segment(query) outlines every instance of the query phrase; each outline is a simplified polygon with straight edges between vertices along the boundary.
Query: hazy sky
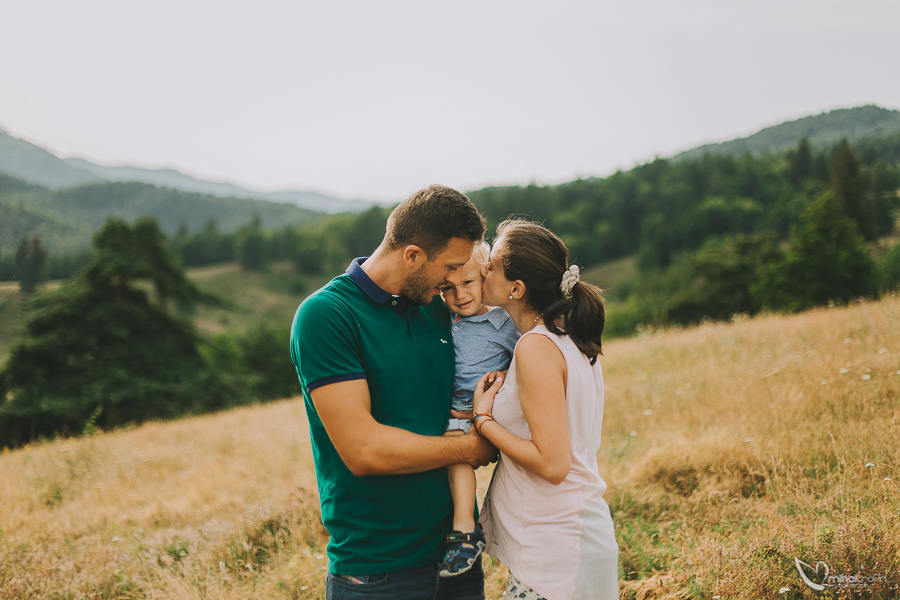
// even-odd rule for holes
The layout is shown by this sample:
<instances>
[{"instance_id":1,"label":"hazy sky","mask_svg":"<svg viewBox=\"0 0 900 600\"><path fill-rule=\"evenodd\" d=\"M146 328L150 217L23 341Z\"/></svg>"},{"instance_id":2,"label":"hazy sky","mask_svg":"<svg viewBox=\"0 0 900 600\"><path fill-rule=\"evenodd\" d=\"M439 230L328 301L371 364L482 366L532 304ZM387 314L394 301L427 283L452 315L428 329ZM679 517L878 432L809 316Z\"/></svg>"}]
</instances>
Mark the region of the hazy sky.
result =
<instances>
[{"instance_id":1,"label":"hazy sky","mask_svg":"<svg viewBox=\"0 0 900 600\"><path fill-rule=\"evenodd\" d=\"M553 183L611 171L704 143L746 135L766 125L830 109L872 103L900 109L900 81L895 64L900 53L900 3L896 0L768 0L466 1L340 1L0 0L0 127L64 156L81 156L100 163L176 168L201 178L230 181L256 189L312 189L346 198L401 199L424 184L441 183L468 190L495 184Z\"/></svg>"}]
</instances>

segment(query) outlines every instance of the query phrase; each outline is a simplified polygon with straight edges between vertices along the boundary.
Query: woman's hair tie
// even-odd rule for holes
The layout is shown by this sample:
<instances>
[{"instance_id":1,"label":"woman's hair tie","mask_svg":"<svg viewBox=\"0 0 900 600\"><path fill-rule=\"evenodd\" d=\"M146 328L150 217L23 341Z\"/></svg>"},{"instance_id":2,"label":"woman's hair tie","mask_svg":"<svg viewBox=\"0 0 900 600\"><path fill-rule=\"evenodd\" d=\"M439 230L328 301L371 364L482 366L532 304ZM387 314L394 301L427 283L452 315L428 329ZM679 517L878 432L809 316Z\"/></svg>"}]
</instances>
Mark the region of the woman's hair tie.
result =
<instances>
[{"instance_id":1,"label":"woman's hair tie","mask_svg":"<svg viewBox=\"0 0 900 600\"><path fill-rule=\"evenodd\" d=\"M574 285L580 281L580 274L579 267L573 263L566 272L565 271L562 277L562 281L559 287L560 290L566 298L571 298Z\"/></svg>"}]
</instances>

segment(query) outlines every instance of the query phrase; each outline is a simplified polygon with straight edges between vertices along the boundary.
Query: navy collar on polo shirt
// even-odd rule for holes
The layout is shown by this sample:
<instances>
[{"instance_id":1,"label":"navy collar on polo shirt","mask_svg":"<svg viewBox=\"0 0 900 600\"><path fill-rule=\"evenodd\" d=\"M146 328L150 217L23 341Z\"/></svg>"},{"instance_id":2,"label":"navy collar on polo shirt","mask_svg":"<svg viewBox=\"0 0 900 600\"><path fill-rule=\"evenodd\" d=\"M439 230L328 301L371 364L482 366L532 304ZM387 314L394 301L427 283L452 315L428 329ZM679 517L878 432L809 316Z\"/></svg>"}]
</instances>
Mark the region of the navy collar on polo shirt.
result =
<instances>
[{"instance_id":1,"label":"navy collar on polo shirt","mask_svg":"<svg viewBox=\"0 0 900 600\"><path fill-rule=\"evenodd\" d=\"M360 265L366 261L368 257L360 257L354 259L345 271L351 278L354 283L373 301L380 304L386 304L395 312L400 315L406 317L406 302L402 297L392 295L384 290L373 281Z\"/></svg>"}]
</instances>

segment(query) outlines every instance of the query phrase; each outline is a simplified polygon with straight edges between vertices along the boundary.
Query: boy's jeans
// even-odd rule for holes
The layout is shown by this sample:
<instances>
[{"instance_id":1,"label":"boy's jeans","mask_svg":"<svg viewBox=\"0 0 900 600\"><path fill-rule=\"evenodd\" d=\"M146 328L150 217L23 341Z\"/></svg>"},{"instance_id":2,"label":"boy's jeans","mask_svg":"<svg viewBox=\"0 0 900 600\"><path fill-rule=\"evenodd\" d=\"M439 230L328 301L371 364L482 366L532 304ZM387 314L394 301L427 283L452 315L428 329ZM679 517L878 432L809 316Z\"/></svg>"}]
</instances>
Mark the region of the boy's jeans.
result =
<instances>
[{"instance_id":1,"label":"boy's jeans","mask_svg":"<svg viewBox=\"0 0 900 600\"><path fill-rule=\"evenodd\" d=\"M484 600L484 576L480 559L468 572L449 578L439 578L437 563L390 573L354 576L355 582L347 577L334 575L329 571L326 577L326 600Z\"/></svg>"}]
</instances>

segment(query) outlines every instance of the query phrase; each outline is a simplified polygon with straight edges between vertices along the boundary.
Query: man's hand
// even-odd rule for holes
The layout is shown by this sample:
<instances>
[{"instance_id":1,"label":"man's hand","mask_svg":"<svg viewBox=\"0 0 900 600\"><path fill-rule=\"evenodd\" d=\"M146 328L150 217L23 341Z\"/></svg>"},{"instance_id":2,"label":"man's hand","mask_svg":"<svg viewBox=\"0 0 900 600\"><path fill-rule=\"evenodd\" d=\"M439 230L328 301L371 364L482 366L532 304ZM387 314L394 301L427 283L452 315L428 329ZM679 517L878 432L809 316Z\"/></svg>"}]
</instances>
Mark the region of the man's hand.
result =
<instances>
[{"instance_id":1,"label":"man's hand","mask_svg":"<svg viewBox=\"0 0 900 600\"><path fill-rule=\"evenodd\" d=\"M499 453L495 446L475 431L475 427L471 426L468 434L460 437L472 443L472 458L466 461L475 469L486 466L489 464L497 461L499 457Z\"/></svg>"}]
</instances>

